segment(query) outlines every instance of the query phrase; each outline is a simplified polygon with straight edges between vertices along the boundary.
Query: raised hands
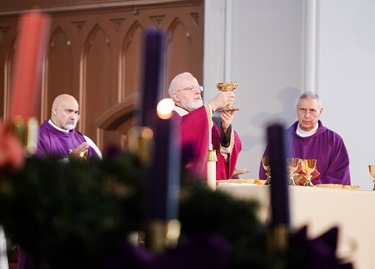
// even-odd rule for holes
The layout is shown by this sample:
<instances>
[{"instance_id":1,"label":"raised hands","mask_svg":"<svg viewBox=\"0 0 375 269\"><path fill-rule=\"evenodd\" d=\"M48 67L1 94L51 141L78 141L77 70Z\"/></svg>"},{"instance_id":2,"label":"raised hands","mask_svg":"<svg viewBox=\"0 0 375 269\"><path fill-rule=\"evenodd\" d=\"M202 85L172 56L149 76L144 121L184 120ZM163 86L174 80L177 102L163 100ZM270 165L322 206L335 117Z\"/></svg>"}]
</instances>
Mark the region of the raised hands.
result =
<instances>
[{"instance_id":1,"label":"raised hands","mask_svg":"<svg viewBox=\"0 0 375 269\"><path fill-rule=\"evenodd\" d=\"M213 99L208 103L214 111L220 108L223 108L229 105L233 104L234 100L234 93L231 91L227 91L229 92L219 92L219 94Z\"/></svg>"},{"instance_id":2,"label":"raised hands","mask_svg":"<svg viewBox=\"0 0 375 269\"><path fill-rule=\"evenodd\" d=\"M220 113L221 118L222 128L224 129L225 133L231 124L234 117L234 111L224 110L223 109Z\"/></svg>"},{"instance_id":3,"label":"raised hands","mask_svg":"<svg viewBox=\"0 0 375 269\"><path fill-rule=\"evenodd\" d=\"M83 143L79 145L79 146L72 150L70 150L69 156L69 160L71 158L85 158L87 155L89 147L89 144L87 142L83 142Z\"/></svg>"}]
</instances>

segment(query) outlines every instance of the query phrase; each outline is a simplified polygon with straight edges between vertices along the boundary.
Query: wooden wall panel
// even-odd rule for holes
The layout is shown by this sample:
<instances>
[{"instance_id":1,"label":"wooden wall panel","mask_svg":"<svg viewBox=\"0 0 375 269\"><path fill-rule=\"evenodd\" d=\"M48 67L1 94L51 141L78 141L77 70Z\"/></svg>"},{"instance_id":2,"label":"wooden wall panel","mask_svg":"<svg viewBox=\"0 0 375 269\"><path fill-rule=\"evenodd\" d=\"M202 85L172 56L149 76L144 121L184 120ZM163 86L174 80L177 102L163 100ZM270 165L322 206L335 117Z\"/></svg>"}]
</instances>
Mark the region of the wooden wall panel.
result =
<instances>
[{"instance_id":1,"label":"wooden wall panel","mask_svg":"<svg viewBox=\"0 0 375 269\"><path fill-rule=\"evenodd\" d=\"M82 83L81 111L84 118L82 131L85 133L91 133L93 141L97 141L96 132L97 127L93 124L98 117L112 106L111 99L111 93L116 93L116 89L114 88L112 76L113 70L111 52L111 42L105 31L96 24L86 43L84 51L82 75Z\"/></svg>"},{"instance_id":2,"label":"wooden wall panel","mask_svg":"<svg viewBox=\"0 0 375 269\"><path fill-rule=\"evenodd\" d=\"M57 95L63 92L74 95L73 88L74 88L73 81L73 72L74 58L71 43L65 31L61 27L57 27L55 31L51 35L48 53L45 64L45 84L43 88L42 96L44 97L43 102L43 118L49 118L50 109L54 99Z\"/></svg>"},{"instance_id":3,"label":"wooden wall panel","mask_svg":"<svg viewBox=\"0 0 375 269\"><path fill-rule=\"evenodd\" d=\"M144 30L148 27L155 27L165 31L167 36L165 66L162 83L166 92L170 81L178 72L191 71L201 82L203 74L203 1L102 1L102 5L83 4L78 0L68 7L58 0L50 0L57 5L45 4L45 9L52 17L51 33L43 71L41 105L38 114L40 122L49 118L51 106L55 96L62 93L73 94L80 102L81 118L78 129L93 139L101 149L114 143L125 147L127 131L137 122L135 111L139 103L139 94L141 85L143 41ZM15 10L9 12L10 7L0 3L0 85L1 89L0 102L2 109L0 117L6 117L9 110L9 103L11 67L17 33L17 20L19 12L15 4Z\"/></svg>"},{"instance_id":4,"label":"wooden wall panel","mask_svg":"<svg viewBox=\"0 0 375 269\"><path fill-rule=\"evenodd\" d=\"M121 92L121 100L125 100L129 96L131 96L139 92L141 86L140 85L142 62L142 57L141 52L143 48L143 40L144 36L143 30L140 24L136 21L130 28L123 42L121 54L121 62L122 68L120 71L120 76L123 78L120 86Z\"/></svg>"},{"instance_id":5,"label":"wooden wall panel","mask_svg":"<svg viewBox=\"0 0 375 269\"><path fill-rule=\"evenodd\" d=\"M0 91L1 93L0 98L1 112L0 117L4 117L9 110L9 102L10 100L9 91L4 90L10 88L12 63L15 43L17 31L17 18L3 18L3 23L0 24L0 84Z\"/></svg>"},{"instance_id":6,"label":"wooden wall panel","mask_svg":"<svg viewBox=\"0 0 375 269\"><path fill-rule=\"evenodd\" d=\"M189 66L189 61L195 61L191 57L190 53L188 51L189 45L190 47L189 33L184 24L180 20L176 19L172 24L168 32L169 45L168 46L168 54L169 56L167 60L167 65L169 69L174 71L169 72L169 81L174 77L174 73L180 73L185 71L186 66ZM181 51L186 51L187 53L181 55ZM194 73L194 70L189 70L193 73ZM198 81L202 81L199 78Z\"/></svg>"}]
</instances>

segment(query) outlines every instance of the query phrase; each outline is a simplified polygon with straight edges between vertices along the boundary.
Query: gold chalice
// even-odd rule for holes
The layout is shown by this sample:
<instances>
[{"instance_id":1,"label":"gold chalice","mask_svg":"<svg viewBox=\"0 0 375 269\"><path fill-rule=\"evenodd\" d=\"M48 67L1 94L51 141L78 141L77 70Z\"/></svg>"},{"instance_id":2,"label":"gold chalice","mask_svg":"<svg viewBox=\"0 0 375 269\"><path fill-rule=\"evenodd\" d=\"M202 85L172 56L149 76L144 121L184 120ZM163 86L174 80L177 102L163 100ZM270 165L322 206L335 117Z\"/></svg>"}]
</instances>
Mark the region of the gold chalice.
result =
<instances>
[{"instance_id":1,"label":"gold chalice","mask_svg":"<svg viewBox=\"0 0 375 269\"><path fill-rule=\"evenodd\" d=\"M299 163L300 163L300 159L298 158L288 158L287 161L288 168L289 174L289 185L296 185L294 180L295 172L297 171Z\"/></svg>"},{"instance_id":2,"label":"gold chalice","mask_svg":"<svg viewBox=\"0 0 375 269\"><path fill-rule=\"evenodd\" d=\"M373 178L373 184L374 182L373 190L375 190L375 165L368 165L369 169L369 172L370 174Z\"/></svg>"},{"instance_id":3,"label":"gold chalice","mask_svg":"<svg viewBox=\"0 0 375 269\"><path fill-rule=\"evenodd\" d=\"M238 82L222 82L217 84L217 89L218 87L219 91L227 92L228 91L235 91L237 88L239 84ZM228 104L223 110L231 111L235 111L239 110L239 108L235 108L231 105L233 104Z\"/></svg>"},{"instance_id":4,"label":"gold chalice","mask_svg":"<svg viewBox=\"0 0 375 269\"><path fill-rule=\"evenodd\" d=\"M312 181L311 183L312 174L316 168L317 159L305 159L301 161L301 166L302 170L306 175L306 181L305 186L313 186Z\"/></svg>"},{"instance_id":5,"label":"gold chalice","mask_svg":"<svg viewBox=\"0 0 375 269\"><path fill-rule=\"evenodd\" d=\"M267 156L263 156L262 159L262 165L264 169L266 172L267 179L265 185L269 185L271 180L271 169L269 161L269 158Z\"/></svg>"}]
</instances>

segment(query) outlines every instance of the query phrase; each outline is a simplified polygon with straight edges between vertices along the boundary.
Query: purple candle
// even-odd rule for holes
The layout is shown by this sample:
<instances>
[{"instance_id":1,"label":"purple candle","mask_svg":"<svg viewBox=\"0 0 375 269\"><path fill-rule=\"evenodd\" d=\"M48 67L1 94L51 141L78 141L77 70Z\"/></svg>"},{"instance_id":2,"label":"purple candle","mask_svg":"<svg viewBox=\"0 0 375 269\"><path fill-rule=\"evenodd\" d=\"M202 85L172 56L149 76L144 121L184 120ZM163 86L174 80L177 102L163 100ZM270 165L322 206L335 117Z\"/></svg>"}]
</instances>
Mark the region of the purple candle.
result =
<instances>
[{"instance_id":1,"label":"purple candle","mask_svg":"<svg viewBox=\"0 0 375 269\"><path fill-rule=\"evenodd\" d=\"M143 64L144 69L143 70L142 90L141 113L140 125L150 127L152 130L155 125L156 120L156 116L155 109L159 100L163 97L161 87L161 77L162 65L164 53L164 36L162 32L154 28L148 28L145 33L145 42Z\"/></svg>"},{"instance_id":2,"label":"purple candle","mask_svg":"<svg viewBox=\"0 0 375 269\"><path fill-rule=\"evenodd\" d=\"M173 100L166 98L159 102L157 110L158 110L158 115L156 123L156 129L154 137L155 144L153 158L153 164L150 175L149 185L151 197L150 202L151 202L150 207L151 207L150 214L151 219L155 219L167 221L174 219L178 219L178 203L180 180L180 158L179 141L180 135L176 123L175 118L171 117L174 104Z\"/></svg>"},{"instance_id":3,"label":"purple candle","mask_svg":"<svg viewBox=\"0 0 375 269\"><path fill-rule=\"evenodd\" d=\"M272 176L271 183L271 209L272 213L271 224L271 228L280 225L280 224L289 227L290 221L289 206L289 202L288 183L286 167L286 158L284 128L281 124L276 124L268 125L267 130L267 135L269 151L268 153L270 164Z\"/></svg>"}]
</instances>

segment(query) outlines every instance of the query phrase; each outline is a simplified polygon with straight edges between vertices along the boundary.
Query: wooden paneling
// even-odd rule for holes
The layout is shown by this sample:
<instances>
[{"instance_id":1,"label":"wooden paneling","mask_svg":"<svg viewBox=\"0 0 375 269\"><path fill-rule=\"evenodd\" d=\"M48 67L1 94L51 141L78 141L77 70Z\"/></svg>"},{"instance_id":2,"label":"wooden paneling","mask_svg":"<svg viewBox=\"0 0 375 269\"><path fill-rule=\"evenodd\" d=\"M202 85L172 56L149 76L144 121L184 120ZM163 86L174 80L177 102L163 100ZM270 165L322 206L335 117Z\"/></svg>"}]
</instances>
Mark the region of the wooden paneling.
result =
<instances>
[{"instance_id":1,"label":"wooden paneling","mask_svg":"<svg viewBox=\"0 0 375 269\"><path fill-rule=\"evenodd\" d=\"M191 71L201 82L203 74L203 1L114 1L95 6L91 5L94 1L71 1L76 4L67 5L55 0L44 6L53 19L43 72L39 117L40 122L49 118L51 105L55 96L62 93L72 94L80 101L81 119L78 129L89 136L103 149L109 144L126 145L126 133L137 121L134 113L137 108L141 82L143 41L144 30L148 27L155 27L165 31L167 36L165 65L163 84L166 93L170 81L178 72ZM1 117L8 117L10 89L9 79L11 75L14 46L17 35L17 9L27 8L27 1L22 5L16 5L12 8L8 4L0 3L0 85L2 92L0 97Z\"/></svg>"}]
</instances>

